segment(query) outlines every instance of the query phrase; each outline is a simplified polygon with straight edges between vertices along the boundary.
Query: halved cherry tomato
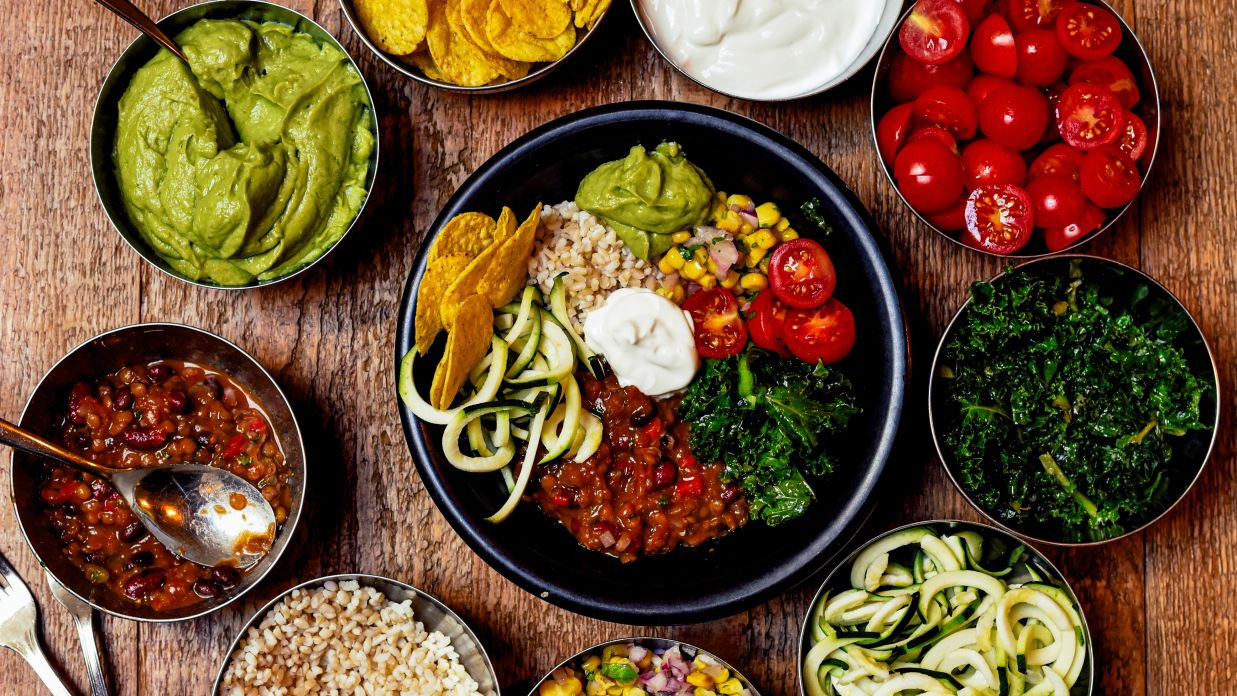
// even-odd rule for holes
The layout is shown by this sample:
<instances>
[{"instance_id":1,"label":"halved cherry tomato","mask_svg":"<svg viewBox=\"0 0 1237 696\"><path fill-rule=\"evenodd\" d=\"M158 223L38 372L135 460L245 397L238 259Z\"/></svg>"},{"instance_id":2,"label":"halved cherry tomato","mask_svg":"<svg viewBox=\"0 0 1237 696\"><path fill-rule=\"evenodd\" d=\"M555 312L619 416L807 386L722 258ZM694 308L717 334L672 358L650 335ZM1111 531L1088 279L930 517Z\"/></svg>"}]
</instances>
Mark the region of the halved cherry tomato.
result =
<instances>
[{"instance_id":1,"label":"halved cherry tomato","mask_svg":"<svg viewBox=\"0 0 1237 696\"><path fill-rule=\"evenodd\" d=\"M1007 21L998 15L993 14L984 19L976 28L971 41L971 52L975 65L985 73L1007 78L1011 78L1018 72L1018 51L1014 34Z\"/></svg>"},{"instance_id":2,"label":"halved cherry tomato","mask_svg":"<svg viewBox=\"0 0 1237 696\"><path fill-rule=\"evenodd\" d=\"M974 65L969 52L963 51L954 59L938 65L924 64L901 52L897 52L891 64L888 88L893 101L902 102L912 101L925 91L934 86L949 86L965 88L974 75Z\"/></svg>"},{"instance_id":3,"label":"halved cherry tomato","mask_svg":"<svg viewBox=\"0 0 1237 696\"><path fill-rule=\"evenodd\" d=\"M952 232L959 231L965 228L965 219L966 197L961 197L952 205L939 212L925 215L925 219L933 226L942 232Z\"/></svg>"},{"instance_id":4,"label":"halved cherry tomato","mask_svg":"<svg viewBox=\"0 0 1237 696\"><path fill-rule=\"evenodd\" d=\"M972 26L982 18L988 9L989 0L954 0L960 4L964 11L969 22Z\"/></svg>"},{"instance_id":5,"label":"halved cherry tomato","mask_svg":"<svg viewBox=\"0 0 1237 696\"><path fill-rule=\"evenodd\" d=\"M1136 161L1141 158L1147 148L1149 137L1146 124L1136 115L1127 111L1125 124L1120 137L1117 142L1120 149L1132 159Z\"/></svg>"},{"instance_id":6,"label":"halved cherry tomato","mask_svg":"<svg viewBox=\"0 0 1237 696\"><path fill-rule=\"evenodd\" d=\"M1056 28L1060 41L1069 53L1085 60L1095 60L1113 53L1122 41L1122 25L1109 10L1092 4L1080 2L1072 2L1063 10L1058 18Z\"/></svg>"},{"instance_id":7,"label":"halved cherry tomato","mask_svg":"<svg viewBox=\"0 0 1237 696\"><path fill-rule=\"evenodd\" d=\"M974 136L977 128L977 115L975 106L961 89L944 86L937 86L925 91L916 99L913 113L916 123L920 125L937 125L949 131L958 138L965 140Z\"/></svg>"},{"instance_id":8,"label":"halved cherry tomato","mask_svg":"<svg viewBox=\"0 0 1237 696\"><path fill-rule=\"evenodd\" d=\"M777 353L783 357L789 357L790 353L786 347L783 338L785 318L789 309L770 289L758 293L753 300L749 310L751 316L748 322L748 327L751 339L757 346Z\"/></svg>"},{"instance_id":9,"label":"halved cherry tomato","mask_svg":"<svg viewBox=\"0 0 1237 696\"><path fill-rule=\"evenodd\" d=\"M1089 150L1116 142L1120 137L1125 121L1125 112L1116 96L1105 87L1083 83L1070 85L1061 96L1056 108L1056 120L1057 128L1066 143L1081 150Z\"/></svg>"},{"instance_id":10,"label":"halved cherry tomato","mask_svg":"<svg viewBox=\"0 0 1237 696\"><path fill-rule=\"evenodd\" d=\"M975 248L997 254L1010 254L1024 247L1030 239L1034 225L1034 207L1029 196L1022 188L1009 184L981 186L972 191L968 198L965 218L967 227L962 237L963 242Z\"/></svg>"},{"instance_id":11,"label":"halved cherry tomato","mask_svg":"<svg viewBox=\"0 0 1237 696\"><path fill-rule=\"evenodd\" d=\"M693 321L694 335L698 353L705 358L718 359L737 354L744 348L748 335L747 329L739 313L739 307L736 298L729 290L722 288L713 288L696 293L688 298L682 305L683 309L689 313Z\"/></svg>"},{"instance_id":12,"label":"halved cherry tomato","mask_svg":"<svg viewBox=\"0 0 1237 696\"><path fill-rule=\"evenodd\" d=\"M1026 181L1027 169L1025 160L1021 153L987 139L979 139L968 144L962 154L962 159L967 186L973 188L987 184L1009 183L1021 186Z\"/></svg>"},{"instance_id":13,"label":"halved cherry tomato","mask_svg":"<svg viewBox=\"0 0 1237 696\"><path fill-rule=\"evenodd\" d=\"M1086 236L1099 229L1103 224L1107 217L1103 210L1088 201L1081 214L1077 216L1076 220L1062 227L1048 229L1044 231L1044 241L1049 251L1054 253L1065 249L1080 241Z\"/></svg>"},{"instance_id":14,"label":"halved cherry tomato","mask_svg":"<svg viewBox=\"0 0 1237 696\"><path fill-rule=\"evenodd\" d=\"M895 107L885 114L877 124L876 135L878 150L883 161L888 165L892 165L897 152L905 141L910 129L912 116L913 104L902 104Z\"/></svg>"},{"instance_id":15,"label":"halved cherry tomato","mask_svg":"<svg viewBox=\"0 0 1237 696\"><path fill-rule=\"evenodd\" d=\"M1085 62L1073 69L1069 79L1069 84L1085 83L1106 87L1115 94L1125 109L1131 109L1140 101L1141 96L1137 81L1128 66L1120 59L1114 56L1108 56L1098 60Z\"/></svg>"},{"instance_id":16,"label":"halved cherry tomato","mask_svg":"<svg viewBox=\"0 0 1237 696\"><path fill-rule=\"evenodd\" d=\"M907 138L906 142L908 144L925 140L932 140L946 146L955 154L959 154L957 139L947 130L939 126L933 125L929 125L914 131Z\"/></svg>"},{"instance_id":17,"label":"halved cherry tomato","mask_svg":"<svg viewBox=\"0 0 1237 696\"><path fill-rule=\"evenodd\" d=\"M1088 203L1078 182L1068 175L1060 174L1046 174L1031 180L1025 189L1035 207L1035 226L1047 228L1062 227L1076 220Z\"/></svg>"},{"instance_id":18,"label":"halved cherry tomato","mask_svg":"<svg viewBox=\"0 0 1237 696\"><path fill-rule=\"evenodd\" d=\"M1001 144L1016 150L1026 150L1039 142L1049 123L1049 112L1047 98L1038 89L1017 85L1010 85L993 90L979 107L979 124L982 131L987 137Z\"/></svg>"},{"instance_id":19,"label":"halved cherry tomato","mask_svg":"<svg viewBox=\"0 0 1237 696\"><path fill-rule=\"evenodd\" d=\"M989 95L998 88L1015 84L1012 80L984 74L979 74L965 88L968 95L972 101L978 108Z\"/></svg>"},{"instance_id":20,"label":"halved cherry tomato","mask_svg":"<svg viewBox=\"0 0 1237 696\"><path fill-rule=\"evenodd\" d=\"M1022 32L1034 29L1038 27L1051 27L1069 0L1007 0L1010 21L1016 30Z\"/></svg>"},{"instance_id":21,"label":"halved cherry tomato","mask_svg":"<svg viewBox=\"0 0 1237 696\"><path fill-rule=\"evenodd\" d=\"M1069 62L1069 57L1060 42L1055 32L1049 29L1032 29L1016 36L1017 56L1017 78L1025 84L1040 87L1047 87L1058 81L1064 74Z\"/></svg>"},{"instance_id":22,"label":"halved cherry tomato","mask_svg":"<svg viewBox=\"0 0 1237 696\"><path fill-rule=\"evenodd\" d=\"M1083 162L1080 172L1080 182L1084 193L1091 201L1102 208L1118 208L1127 204L1137 196L1141 186L1141 176L1135 162L1116 145L1109 145L1089 151Z\"/></svg>"},{"instance_id":23,"label":"halved cherry tomato","mask_svg":"<svg viewBox=\"0 0 1237 696\"><path fill-rule=\"evenodd\" d=\"M1086 154L1068 145L1060 143L1050 146L1033 161L1029 170L1030 177L1034 178L1048 174L1061 174L1072 177L1076 182L1079 177L1079 171Z\"/></svg>"},{"instance_id":24,"label":"halved cherry tomato","mask_svg":"<svg viewBox=\"0 0 1237 696\"><path fill-rule=\"evenodd\" d=\"M964 183L961 158L940 143L929 140L905 145L894 160L894 175L899 191L911 207L922 213L933 213L944 209L953 203L962 195Z\"/></svg>"},{"instance_id":25,"label":"halved cherry tomato","mask_svg":"<svg viewBox=\"0 0 1237 696\"><path fill-rule=\"evenodd\" d=\"M791 307L806 308L818 306L831 297L836 285L836 273L831 258L820 244L810 239L800 238L782 243L776 247L770 258L769 272L770 286L777 298Z\"/></svg>"},{"instance_id":26,"label":"halved cherry tomato","mask_svg":"<svg viewBox=\"0 0 1237 696\"><path fill-rule=\"evenodd\" d=\"M247 441L246 437L242 433L237 433L232 436L225 444L224 448L221 454L224 459L231 459L235 458L242 452Z\"/></svg>"},{"instance_id":27,"label":"halved cherry tomato","mask_svg":"<svg viewBox=\"0 0 1237 696\"><path fill-rule=\"evenodd\" d=\"M930 64L940 64L955 58L965 47L970 31L970 26L964 11L955 0L918 0L899 33L899 40L904 51L919 62Z\"/></svg>"},{"instance_id":28,"label":"halved cherry tomato","mask_svg":"<svg viewBox=\"0 0 1237 696\"><path fill-rule=\"evenodd\" d=\"M856 341L856 326L852 312L834 297L818 307L807 309L793 309L787 314L785 336L787 346L795 356L806 362L830 364L840 361L850 353Z\"/></svg>"}]
</instances>

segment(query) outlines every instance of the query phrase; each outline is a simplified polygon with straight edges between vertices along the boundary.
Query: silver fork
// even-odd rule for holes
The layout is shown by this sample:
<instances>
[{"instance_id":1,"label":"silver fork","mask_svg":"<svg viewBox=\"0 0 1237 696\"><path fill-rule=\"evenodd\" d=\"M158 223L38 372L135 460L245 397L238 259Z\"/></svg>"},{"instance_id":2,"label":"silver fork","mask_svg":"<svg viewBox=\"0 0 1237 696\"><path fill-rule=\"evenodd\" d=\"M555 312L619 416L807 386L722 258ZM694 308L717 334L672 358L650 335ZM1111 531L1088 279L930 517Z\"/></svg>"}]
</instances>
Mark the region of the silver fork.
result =
<instances>
[{"instance_id":1,"label":"silver fork","mask_svg":"<svg viewBox=\"0 0 1237 696\"><path fill-rule=\"evenodd\" d=\"M53 596L68 612L74 619L86 664L88 679L92 696L110 696L106 666L102 654L102 635L97 625L96 613L91 605L80 599L75 595L49 571L45 571L47 582Z\"/></svg>"},{"instance_id":2,"label":"silver fork","mask_svg":"<svg viewBox=\"0 0 1237 696\"><path fill-rule=\"evenodd\" d=\"M48 661L41 648L37 632L38 620L37 606L27 587L4 557L0 553L0 645L16 652L26 660L54 696L72 696L71 692Z\"/></svg>"}]
</instances>

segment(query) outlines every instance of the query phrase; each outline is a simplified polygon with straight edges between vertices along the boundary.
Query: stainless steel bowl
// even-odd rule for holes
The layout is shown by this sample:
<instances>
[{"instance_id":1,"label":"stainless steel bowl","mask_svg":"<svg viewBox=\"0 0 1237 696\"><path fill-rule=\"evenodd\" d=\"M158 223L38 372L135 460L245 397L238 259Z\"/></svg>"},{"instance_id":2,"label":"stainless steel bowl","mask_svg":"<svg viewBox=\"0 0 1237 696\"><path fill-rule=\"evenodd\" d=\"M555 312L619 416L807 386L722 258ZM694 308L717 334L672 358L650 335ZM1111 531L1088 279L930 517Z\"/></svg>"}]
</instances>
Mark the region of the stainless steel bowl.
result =
<instances>
[{"instance_id":1,"label":"stainless steel bowl","mask_svg":"<svg viewBox=\"0 0 1237 696\"><path fill-rule=\"evenodd\" d=\"M1137 201L1137 197L1123 208L1106 211L1106 222L1096 231L1078 240L1066 248L1053 252L1047 251L1038 230L1026 247L1012 254L1000 255L967 245L960 240L957 233L941 230L908 203L898 187L891 166L884 163L877 148L876 129L881 117L896 105L888 95L886 86L893 59L900 50L898 31L894 32L889 37L878 61L871 93L870 108L870 123L873 148L877 161L894 191L914 216L929 228L958 245L968 249L993 256L1009 258L1035 258L1068 252L1090 242L1113 227ZM1148 146L1137 163L1142 175L1142 188L1147 185L1158 150L1161 131L1160 92L1149 57L1142 43L1124 18L1105 0L1087 0L1107 7L1122 25L1124 39L1114 55L1125 61L1138 81L1142 98L1133 111L1145 121L1148 131ZM899 30L913 10L913 2L896 26ZM1055 127L1050 120L1049 128Z\"/></svg>"},{"instance_id":2,"label":"stainless steel bowl","mask_svg":"<svg viewBox=\"0 0 1237 696\"><path fill-rule=\"evenodd\" d=\"M75 382L89 382L125 366L174 359L208 365L228 374L252 393L265 409L291 470L291 505L287 519L279 529L269 554L243 576L241 583L217 597L180 609L160 612L126 602L105 589L88 582L82 572L69 561L47 523L39 497L38 484L45 466L38 458L14 451L10 469L10 487L15 513L25 539L41 564L75 595L101 611L123 619L150 622L173 622L197 618L228 605L261 581L280 559L296 529L303 503L307 471L301 434L292 408L274 379L251 356L229 341L202 330L178 324L154 323L122 327L94 337L71 351L45 374L24 408L19 424L34 433L53 437L58 417L63 414L68 393Z\"/></svg>"},{"instance_id":3,"label":"stainless steel bowl","mask_svg":"<svg viewBox=\"0 0 1237 696\"><path fill-rule=\"evenodd\" d=\"M168 15L157 23L172 38L190 25L204 18L223 19L246 19L284 23L312 36L319 42L331 45L343 53L357 71L366 92L375 142L365 182L366 194L357 215L342 236L315 260L286 275L264 282L241 286L225 286L184 277L171 268L145 241L132 224L123 203L114 171L113 155L118 103L134 74L156 54L158 47L150 37L141 35L121 54L105 79L99 93L92 118L90 140L90 161L93 181L102 206L111 223L126 243L155 268L176 279L201 287L228 290L241 290L272 285L300 275L319 263L349 236L364 213L373 189L379 161L380 132L372 94L367 81L344 46L313 20L291 9L258 0L213 0L191 6Z\"/></svg>"},{"instance_id":4,"label":"stainless steel bowl","mask_svg":"<svg viewBox=\"0 0 1237 696\"><path fill-rule=\"evenodd\" d=\"M362 586L371 587L381 592L391 601L398 602L410 600L415 619L422 622L427 631L439 631L449 638L464 667L477 685L481 696L500 696L500 687L494 667L477 636L455 612L434 597L412 586L394 579L368 574L352 573L325 576L303 582L279 594L267 603L250 618L236 635L222 659L212 691L216 695L220 694L224 674L241 640L251 628L257 627L276 604L298 589L315 589L330 581L338 582L355 581Z\"/></svg>"},{"instance_id":5,"label":"stainless steel bowl","mask_svg":"<svg viewBox=\"0 0 1237 696\"><path fill-rule=\"evenodd\" d=\"M639 636L606 641L592 646L561 662L548 672L539 680L535 682L529 692L529 696L537 696L541 685L552 679L553 673L559 669L576 663L590 655L598 654L607 647L624 645L635 643L653 651L663 651L668 650L677 645L709 656L731 672L754 696L760 696L759 690L736 668L711 652L681 641L655 637Z\"/></svg>"},{"instance_id":6,"label":"stainless steel bowl","mask_svg":"<svg viewBox=\"0 0 1237 696\"><path fill-rule=\"evenodd\" d=\"M578 29L576 43L563 57L556 61L535 64L528 74L520 78L479 86L461 86L430 78L414 65L382 50L370 39L356 14L352 0L339 0L340 7L350 26L367 48L383 62L402 75L415 81L429 86L451 91L469 94L491 94L504 92L528 85L548 75L570 59L597 33L612 9L608 8L597 21L591 29Z\"/></svg>"},{"instance_id":7,"label":"stainless steel bowl","mask_svg":"<svg viewBox=\"0 0 1237 696\"><path fill-rule=\"evenodd\" d=\"M940 531L974 531L988 538L998 539L1012 549L1020 545L1025 546L1028 555L1036 560L1040 571L1047 571L1047 578L1062 588L1077 608L1083 624L1087 656L1083 671L1071 692L1071 696L1089 696L1094 692L1095 680L1095 660L1092 636L1084 611L1076 595L1060 571L1045 557L1035 549L1011 534L990 525L958 520L939 519L913 523L884 532L858 547L829 573L808 607L800 633L798 660L798 683L801 696L807 696L802 665L811 647L812 619L816 607L826 593L841 588L850 589L849 576L850 567L858 555L870 546L892 535L912 528L928 526ZM1008 582L1016 582L1028 579L1009 576L1004 579Z\"/></svg>"}]
</instances>

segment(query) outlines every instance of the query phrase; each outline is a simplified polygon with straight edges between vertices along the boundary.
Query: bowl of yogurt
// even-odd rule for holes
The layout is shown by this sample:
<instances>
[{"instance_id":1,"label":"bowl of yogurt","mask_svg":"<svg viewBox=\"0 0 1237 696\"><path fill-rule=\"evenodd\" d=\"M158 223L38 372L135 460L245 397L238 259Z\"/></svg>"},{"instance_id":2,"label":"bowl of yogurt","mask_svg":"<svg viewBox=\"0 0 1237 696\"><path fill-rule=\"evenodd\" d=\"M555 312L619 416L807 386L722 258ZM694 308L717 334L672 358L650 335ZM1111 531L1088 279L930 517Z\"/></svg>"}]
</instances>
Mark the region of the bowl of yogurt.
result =
<instances>
[{"instance_id":1,"label":"bowl of yogurt","mask_svg":"<svg viewBox=\"0 0 1237 696\"><path fill-rule=\"evenodd\" d=\"M630 0L640 25L653 45L678 71L702 86L726 96L757 101L786 101L817 95L844 83L875 57L898 23L902 0Z\"/></svg>"}]
</instances>

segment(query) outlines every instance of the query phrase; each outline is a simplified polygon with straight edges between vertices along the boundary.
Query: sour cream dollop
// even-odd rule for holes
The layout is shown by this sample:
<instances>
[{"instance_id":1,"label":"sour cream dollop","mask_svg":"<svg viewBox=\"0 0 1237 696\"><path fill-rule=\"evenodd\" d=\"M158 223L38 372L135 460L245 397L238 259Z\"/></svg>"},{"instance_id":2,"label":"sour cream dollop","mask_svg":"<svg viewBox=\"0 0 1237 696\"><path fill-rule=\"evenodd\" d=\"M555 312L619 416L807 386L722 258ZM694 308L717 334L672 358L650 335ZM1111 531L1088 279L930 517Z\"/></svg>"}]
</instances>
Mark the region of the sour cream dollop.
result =
<instances>
[{"instance_id":1,"label":"sour cream dollop","mask_svg":"<svg viewBox=\"0 0 1237 696\"><path fill-rule=\"evenodd\" d=\"M858 60L879 26L887 4L884 0L639 0L640 12L655 42L681 70L707 86L738 97L756 99L790 99L811 93L844 74Z\"/></svg>"},{"instance_id":2,"label":"sour cream dollop","mask_svg":"<svg viewBox=\"0 0 1237 696\"><path fill-rule=\"evenodd\" d=\"M689 316L674 303L650 290L642 288L618 289L608 296L604 305L587 314L584 325L585 342L595 351L604 356L621 386L634 386L647 396L662 396L681 390L690 384L700 364L693 337L693 328Z\"/></svg>"}]
</instances>

